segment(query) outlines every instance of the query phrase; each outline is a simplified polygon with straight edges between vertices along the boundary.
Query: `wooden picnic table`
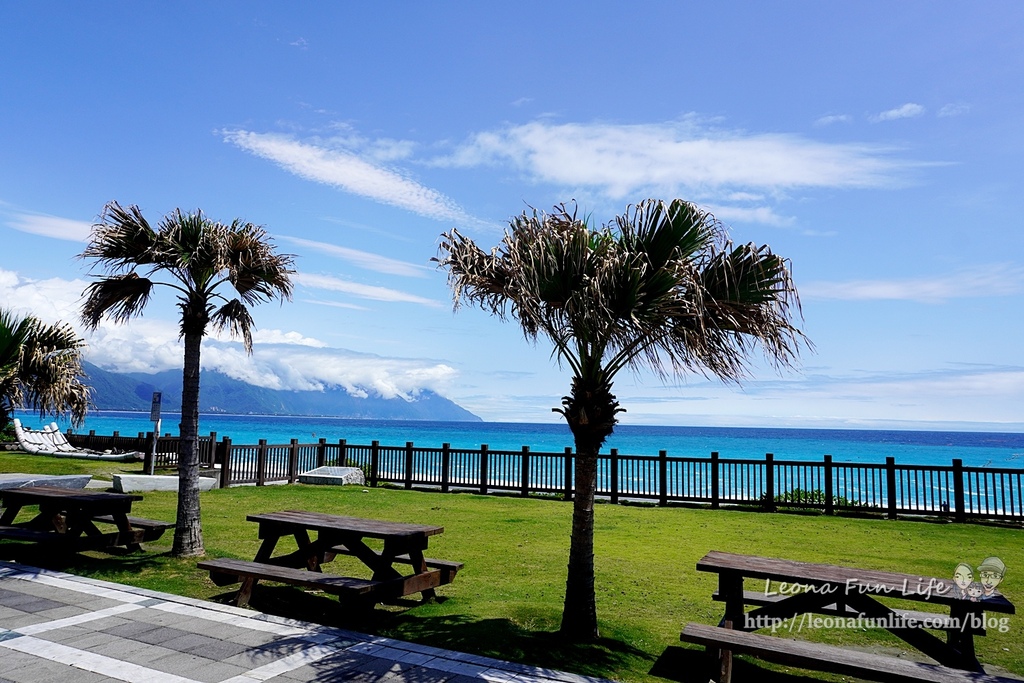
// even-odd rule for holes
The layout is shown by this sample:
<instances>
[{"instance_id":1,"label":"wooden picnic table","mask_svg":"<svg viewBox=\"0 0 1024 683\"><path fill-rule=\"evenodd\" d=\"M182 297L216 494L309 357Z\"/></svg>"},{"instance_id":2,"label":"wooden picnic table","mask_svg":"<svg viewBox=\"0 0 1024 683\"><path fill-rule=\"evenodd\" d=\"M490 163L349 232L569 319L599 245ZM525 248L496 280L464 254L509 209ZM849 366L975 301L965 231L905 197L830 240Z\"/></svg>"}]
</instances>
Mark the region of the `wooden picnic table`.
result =
<instances>
[{"instance_id":1,"label":"wooden picnic table","mask_svg":"<svg viewBox=\"0 0 1024 683\"><path fill-rule=\"evenodd\" d=\"M976 602L954 596L950 579L711 551L696 564L698 570L719 574L718 590L712 597L725 603L724 616L717 627L689 623L681 636L681 640L703 644L720 655L720 680L727 681L731 678L732 651L747 652L763 658L818 669L884 680L989 681L975 655L974 635L985 635L985 613L1014 614L1015 606L1001 594ZM844 626L850 623L885 628L921 653L938 662L940 666L851 651L830 646L752 633L759 629L801 627L814 621L803 615L824 615L835 619L816 622ZM879 597L915 601L941 608L942 612L895 609L879 601ZM751 591L744 589L744 579L757 580L759 590ZM930 631L945 631L945 641ZM745 605L756 607L747 613Z\"/></svg>"},{"instance_id":2,"label":"wooden picnic table","mask_svg":"<svg viewBox=\"0 0 1024 683\"><path fill-rule=\"evenodd\" d=\"M0 539L36 542L55 550L73 552L121 546L133 551L140 549L140 543L157 539L174 524L129 516L133 503L144 499L139 495L44 486L26 487L0 490L0 499L4 507L0 520ZM14 523L22 509L38 505L39 513L29 521ZM96 523L113 524L118 531L104 533Z\"/></svg>"},{"instance_id":3,"label":"wooden picnic table","mask_svg":"<svg viewBox=\"0 0 1024 683\"><path fill-rule=\"evenodd\" d=\"M246 605L257 582L261 579L312 587L340 595L357 596L370 605L383 599L421 593L424 600L435 597L435 588L453 580L462 563L424 558L429 538L444 531L443 527L385 521L294 510L250 515L246 519L259 525L258 537L263 541L253 562L224 558L199 562L199 568L209 570L213 580L220 585L242 582L235 602L240 606ZM323 574L322 565L333 561L337 555L350 555L359 559L373 573L370 579ZM297 549L291 553L274 555L280 538L294 537ZM366 544L367 539L383 540L383 549L379 552ZM395 565L409 565L411 572L400 572Z\"/></svg>"}]
</instances>

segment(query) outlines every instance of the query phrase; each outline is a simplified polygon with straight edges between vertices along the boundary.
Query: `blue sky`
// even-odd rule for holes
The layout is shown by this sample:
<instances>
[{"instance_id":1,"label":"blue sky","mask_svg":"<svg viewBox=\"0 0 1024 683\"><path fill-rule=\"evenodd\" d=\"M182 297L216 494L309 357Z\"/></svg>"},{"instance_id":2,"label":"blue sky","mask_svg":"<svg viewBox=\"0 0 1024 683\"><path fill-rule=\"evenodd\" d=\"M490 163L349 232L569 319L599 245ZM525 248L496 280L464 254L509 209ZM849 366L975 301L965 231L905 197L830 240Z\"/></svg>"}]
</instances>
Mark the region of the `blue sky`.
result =
<instances>
[{"instance_id":1,"label":"blue sky","mask_svg":"<svg viewBox=\"0 0 1024 683\"><path fill-rule=\"evenodd\" d=\"M779 374L757 363L740 388L695 375L664 383L649 374L622 375L614 386L631 424L1024 428L1022 333L1024 174L1024 5L1017 3L614 3L72 3L0 3L0 301L47 319L74 319L88 274L78 259L90 224L109 200L139 205L153 221L177 207L263 224L299 263L294 302L258 307L255 355L247 359L236 342L211 338L204 346L204 364L255 384L299 390L341 385L355 392L407 397L432 388L488 420L552 422L569 373L551 360L549 346L527 344L516 327L467 308L453 314L444 274L431 267L441 232L456 226L486 248L498 243L510 215L574 199L600 223L645 197L689 199L716 212L737 242L767 243L792 261L813 352L804 354L798 371ZM126 326L105 325L90 337L89 359L109 369L155 371L181 366L173 301L157 296L145 317Z\"/></svg>"}]
</instances>

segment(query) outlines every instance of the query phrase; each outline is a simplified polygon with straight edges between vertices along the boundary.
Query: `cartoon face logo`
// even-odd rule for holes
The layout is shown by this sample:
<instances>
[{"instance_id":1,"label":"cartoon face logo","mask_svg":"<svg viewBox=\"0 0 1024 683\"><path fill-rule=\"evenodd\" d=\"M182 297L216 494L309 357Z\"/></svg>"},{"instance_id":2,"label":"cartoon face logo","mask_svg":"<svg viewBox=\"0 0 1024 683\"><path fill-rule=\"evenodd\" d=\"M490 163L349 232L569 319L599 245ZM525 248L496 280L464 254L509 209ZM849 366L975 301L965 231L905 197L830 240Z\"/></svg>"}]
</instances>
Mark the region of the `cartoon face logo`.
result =
<instances>
[{"instance_id":1,"label":"cartoon face logo","mask_svg":"<svg viewBox=\"0 0 1024 683\"><path fill-rule=\"evenodd\" d=\"M969 600L974 601L979 601L984 593L984 590L982 584L978 582L973 582L966 588L966 594Z\"/></svg>"},{"instance_id":2,"label":"cartoon face logo","mask_svg":"<svg viewBox=\"0 0 1024 683\"><path fill-rule=\"evenodd\" d=\"M999 594L995 590L997 585L1001 582L1005 575L1006 570L1005 565L998 557L987 557L978 568L978 574L983 590L985 599L994 597Z\"/></svg>"},{"instance_id":3,"label":"cartoon face logo","mask_svg":"<svg viewBox=\"0 0 1024 683\"><path fill-rule=\"evenodd\" d=\"M957 588L959 588L961 593L966 591L967 587L972 583L974 579L973 570L969 564L962 562L956 566L954 574L954 582Z\"/></svg>"}]
</instances>

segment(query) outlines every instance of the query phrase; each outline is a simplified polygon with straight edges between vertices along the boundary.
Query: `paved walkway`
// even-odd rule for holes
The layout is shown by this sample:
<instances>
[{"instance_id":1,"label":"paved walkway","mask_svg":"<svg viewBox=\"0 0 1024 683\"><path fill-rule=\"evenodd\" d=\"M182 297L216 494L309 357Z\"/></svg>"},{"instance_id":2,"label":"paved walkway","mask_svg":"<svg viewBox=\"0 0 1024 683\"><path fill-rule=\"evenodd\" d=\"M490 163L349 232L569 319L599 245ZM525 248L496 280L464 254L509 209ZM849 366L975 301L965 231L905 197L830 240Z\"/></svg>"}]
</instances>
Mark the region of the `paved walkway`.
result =
<instances>
[{"instance_id":1,"label":"paved walkway","mask_svg":"<svg viewBox=\"0 0 1024 683\"><path fill-rule=\"evenodd\" d=\"M254 683L271 680L279 683L349 681L392 683L479 683L485 681L516 683L600 683L601 680L397 641L197 600L0 561L0 683L96 683L115 680L136 683Z\"/></svg>"}]
</instances>

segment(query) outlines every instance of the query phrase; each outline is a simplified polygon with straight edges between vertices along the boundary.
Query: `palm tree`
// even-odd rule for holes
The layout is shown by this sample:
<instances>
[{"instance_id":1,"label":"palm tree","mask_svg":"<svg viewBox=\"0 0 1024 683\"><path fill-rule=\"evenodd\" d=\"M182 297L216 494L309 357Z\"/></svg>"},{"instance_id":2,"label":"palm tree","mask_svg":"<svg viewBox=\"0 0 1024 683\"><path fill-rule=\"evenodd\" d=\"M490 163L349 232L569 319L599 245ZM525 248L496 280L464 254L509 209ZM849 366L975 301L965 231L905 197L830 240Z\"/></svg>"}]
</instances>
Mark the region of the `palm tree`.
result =
<instances>
[{"instance_id":1,"label":"palm tree","mask_svg":"<svg viewBox=\"0 0 1024 683\"><path fill-rule=\"evenodd\" d=\"M594 502L598 453L623 411L612 392L614 377L625 368L650 368L660 376L694 370L728 381L739 381L746 373L749 354L758 345L777 368L792 366L804 338L790 315L800 306L786 260L772 253L767 246L733 246L726 238L725 227L710 214L685 201L646 200L617 217L612 224L596 229L562 205L549 214L534 212L513 218L500 246L486 253L455 229L442 235L438 266L447 269L456 309L466 300L503 319L515 318L527 339L535 342L541 333L552 341L558 362L565 362L573 372L570 392L554 410L564 416L575 440L575 491L569 562L561 632L572 639L587 640L598 637L594 581Z\"/></svg>"},{"instance_id":2,"label":"palm tree","mask_svg":"<svg viewBox=\"0 0 1024 683\"><path fill-rule=\"evenodd\" d=\"M9 310L0 308L0 431L7 428L16 409L28 407L39 412L40 417L70 413L73 425L81 425L88 409L91 389L83 383L82 353L86 344L67 323L46 324L31 316L19 317Z\"/></svg>"},{"instance_id":3,"label":"palm tree","mask_svg":"<svg viewBox=\"0 0 1024 683\"><path fill-rule=\"evenodd\" d=\"M179 450L179 492L173 554L180 557L204 554L200 519L197 442L201 343L210 326L241 336L246 351L251 353L253 321L248 306L276 298L291 299L294 257L276 253L271 239L263 228L237 219L228 226L208 219L202 212L184 213L179 209L165 216L154 231L137 206L123 207L115 201L105 206L99 222L93 226L89 242L80 257L94 261L92 267L106 272L87 287L81 316L88 327L94 330L105 316L120 323L142 314L155 285L167 286L176 292L180 314L180 336L184 342L183 382ZM229 300L220 293L229 285L238 295Z\"/></svg>"}]
</instances>

